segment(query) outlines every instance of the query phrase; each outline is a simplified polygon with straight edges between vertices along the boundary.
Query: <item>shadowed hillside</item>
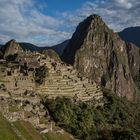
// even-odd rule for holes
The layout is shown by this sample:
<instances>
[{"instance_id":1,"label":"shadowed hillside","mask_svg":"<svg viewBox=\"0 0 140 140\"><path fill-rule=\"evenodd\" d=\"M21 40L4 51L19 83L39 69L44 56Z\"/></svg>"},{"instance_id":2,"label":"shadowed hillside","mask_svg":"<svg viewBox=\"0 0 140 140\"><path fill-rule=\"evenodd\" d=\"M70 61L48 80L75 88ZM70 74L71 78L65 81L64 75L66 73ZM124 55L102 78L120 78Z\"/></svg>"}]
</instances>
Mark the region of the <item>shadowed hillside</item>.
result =
<instances>
[{"instance_id":1,"label":"shadowed hillside","mask_svg":"<svg viewBox=\"0 0 140 140\"><path fill-rule=\"evenodd\" d=\"M136 27L131 27L127 28L120 32L119 31L119 35L124 41L133 43L134 44L139 47L140 47L140 26Z\"/></svg>"}]
</instances>

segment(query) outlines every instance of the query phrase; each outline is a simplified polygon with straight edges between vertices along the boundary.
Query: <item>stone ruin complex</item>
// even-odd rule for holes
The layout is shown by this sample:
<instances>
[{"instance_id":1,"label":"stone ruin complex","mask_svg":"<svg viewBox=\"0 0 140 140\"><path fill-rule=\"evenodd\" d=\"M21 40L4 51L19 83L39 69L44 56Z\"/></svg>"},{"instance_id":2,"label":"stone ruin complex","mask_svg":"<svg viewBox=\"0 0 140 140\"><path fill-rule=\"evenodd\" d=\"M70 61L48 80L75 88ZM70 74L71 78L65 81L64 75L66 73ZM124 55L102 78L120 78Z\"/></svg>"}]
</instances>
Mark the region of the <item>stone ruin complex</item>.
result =
<instances>
[{"instance_id":1,"label":"stone ruin complex","mask_svg":"<svg viewBox=\"0 0 140 140\"><path fill-rule=\"evenodd\" d=\"M103 94L100 88L94 81L90 81L85 77L79 76L77 71L70 65L65 64L60 60L57 61L51 57L45 55L45 54L37 52L23 51L22 52L20 48L20 52L14 61L8 61L4 58L0 60L0 110L7 119L12 122L12 121L23 120L31 122L41 133L49 131L53 127L50 127L52 123L49 117L47 110L42 103L42 97L52 98L61 97L67 97L72 99L75 101L81 101L85 102L90 101L94 101L96 105L101 105L103 104L102 100ZM42 84L36 83L35 76L35 70L41 66L46 67L47 71ZM12 50L12 56L14 53ZM48 120L46 119L48 116Z\"/></svg>"},{"instance_id":2,"label":"stone ruin complex","mask_svg":"<svg viewBox=\"0 0 140 140\"><path fill-rule=\"evenodd\" d=\"M1 61L1 83L6 89L6 90L12 94L19 94L19 95L27 91L32 91L41 95L45 96L45 95L51 98L54 98L58 96L64 96L74 98L78 100L85 101L87 101L94 98L96 100L100 100L102 97L102 93L100 87L94 82L89 81L86 77L80 77L75 69L71 66L64 63L60 61L56 61L48 56L46 58L44 54L42 54L34 52L27 52L20 55L18 56L16 61L14 62L9 62ZM45 81L41 85L37 85L35 81L35 75L34 73L36 68L41 67L39 66L44 66L48 69L47 73L45 77Z\"/></svg>"}]
</instances>

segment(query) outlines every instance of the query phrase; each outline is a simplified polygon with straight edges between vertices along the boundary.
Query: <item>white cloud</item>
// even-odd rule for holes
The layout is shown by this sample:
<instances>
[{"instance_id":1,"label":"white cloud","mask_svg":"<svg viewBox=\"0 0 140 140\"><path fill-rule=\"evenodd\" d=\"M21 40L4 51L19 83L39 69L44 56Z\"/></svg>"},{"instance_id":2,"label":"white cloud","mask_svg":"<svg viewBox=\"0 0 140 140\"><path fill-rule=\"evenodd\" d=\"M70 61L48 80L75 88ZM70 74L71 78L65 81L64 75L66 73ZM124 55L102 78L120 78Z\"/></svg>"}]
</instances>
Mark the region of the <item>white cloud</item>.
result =
<instances>
[{"instance_id":1,"label":"white cloud","mask_svg":"<svg viewBox=\"0 0 140 140\"><path fill-rule=\"evenodd\" d=\"M131 7L132 9L132 3L128 0L116 0L116 3L117 1L120 6L130 9Z\"/></svg>"},{"instance_id":2,"label":"white cloud","mask_svg":"<svg viewBox=\"0 0 140 140\"><path fill-rule=\"evenodd\" d=\"M70 24L74 26L74 27L79 23L77 22L81 21L88 16L92 14L96 14L100 15L110 28L114 29L115 31L119 31L127 27L134 26L140 26L140 14L139 16L140 10L140 1L138 0L102 0L100 1L93 2L91 1L87 1L83 6L72 13L68 13L64 15L63 14L69 23L67 24ZM73 23L72 19L77 19ZM69 22L72 21L72 23Z\"/></svg>"},{"instance_id":3,"label":"white cloud","mask_svg":"<svg viewBox=\"0 0 140 140\"><path fill-rule=\"evenodd\" d=\"M34 43L38 45L51 45L66 39L71 35L67 32L61 31L59 29L63 22L60 20L47 15L42 14L41 12L34 7L34 3L35 4L33 0L0 0L0 42L3 43L7 41L9 40L7 39L13 38L17 40L18 41L28 41L32 43Z\"/></svg>"},{"instance_id":4,"label":"white cloud","mask_svg":"<svg viewBox=\"0 0 140 140\"><path fill-rule=\"evenodd\" d=\"M55 17L54 17L41 13L41 11L36 8L34 0L0 0L0 43L4 43L10 39L14 38L18 41L24 41L33 43L37 45L50 45L58 43L70 37L78 24L80 22L85 18L91 14L99 14L107 24L111 28L115 30L115 31L119 31L126 27L140 25L140 1L138 0L94 0L90 0L83 4L83 6L78 9L71 11L66 11L62 13L57 13ZM47 4L43 5L38 5L39 9L47 8Z\"/></svg>"}]
</instances>

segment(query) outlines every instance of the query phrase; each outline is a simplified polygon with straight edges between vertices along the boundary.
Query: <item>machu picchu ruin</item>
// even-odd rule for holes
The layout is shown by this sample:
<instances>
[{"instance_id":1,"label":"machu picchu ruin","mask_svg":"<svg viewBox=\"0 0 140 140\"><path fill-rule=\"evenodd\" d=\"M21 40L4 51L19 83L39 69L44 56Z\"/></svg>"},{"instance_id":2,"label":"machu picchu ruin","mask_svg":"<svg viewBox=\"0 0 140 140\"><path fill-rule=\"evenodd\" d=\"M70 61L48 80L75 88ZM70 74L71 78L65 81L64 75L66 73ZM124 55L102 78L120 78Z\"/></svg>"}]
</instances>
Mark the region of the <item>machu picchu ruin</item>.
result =
<instances>
[{"instance_id":1,"label":"machu picchu ruin","mask_svg":"<svg viewBox=\"0 0 140 140\"><path fill-rule=\"evenodd\" d=\"M54 123L50 118L50 116L47 110L44 105L43 100L46 98L51 99L55 99L58 97L64 97L72 99L75 102L89 102L91 101L95 103L95 106L102 106L103 104L102 97L103 99L103 94L100 87L93 81L91 81L86 78L79 75L76 69L72 66L62 62L58 55L52 50L46 50L42 52L32 52L28 50L23 50L20 46L14 39L5 44L1 49L2 57L0 60L0 111L3 115L8 121L13 122L20 120L28 121L41 133L46 133L52 129L51 124Z\"/></svg>"},{"instance_id":2,"label":"machu picchu ruin","mask_svg":"<svg viewBox=\"0 0 140 140\"><path fill-rule=\"evenodd\" d=\"M15 94L19 95L27 91L32 91L40 95L45 95L49 97L54 97L61 96L72 97L78 100L85 101L87 101L91 99L100 100L102 97L102 93L99 86L93 81L89 81L86 77L82 77L78 76L78 72L70 65L68 65L58 59L58 61L49 56L50 55L46 56L46 53L33 52L27 51L20 51L19 54L16 51L13 55L17 54L17 55L14 61L7 60L7 61L3 58L1 61L1 85L5 86L5 91L9 92L11 94ZM41 72L42 74L44 70L40 69L41 67L45 67L45 74L42 78L44 78L44 81L40 84L38 84L36 79L37 75L36 72L38 68L41 76ZM11 45L9 42L9 47L11 47ZM11 42L13 45L13 40Z\"/></svg>"}]
</instances>

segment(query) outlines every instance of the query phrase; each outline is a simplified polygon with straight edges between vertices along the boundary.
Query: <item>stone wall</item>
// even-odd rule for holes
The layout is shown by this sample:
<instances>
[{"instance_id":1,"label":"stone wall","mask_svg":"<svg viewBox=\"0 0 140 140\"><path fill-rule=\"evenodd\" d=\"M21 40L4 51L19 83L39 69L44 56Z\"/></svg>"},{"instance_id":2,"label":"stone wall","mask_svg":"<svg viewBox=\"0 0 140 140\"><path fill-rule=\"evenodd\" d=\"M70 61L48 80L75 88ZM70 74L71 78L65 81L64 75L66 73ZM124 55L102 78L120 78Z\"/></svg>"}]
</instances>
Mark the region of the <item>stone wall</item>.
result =
<instances>
[{"instance_id":1,"label":"stone wall","mask_svg":"<svg viewBox=\"0 0 140 140\"><path fill-rule=\"evenodd\" d=\"M5 84L4 85L8 92L16 94L24 93L26 90L30 90L35 91L35 84L33 76L33 72L31 72L27 70L22 68L23 66L18 63L14 62L16 63L11 63L9 62L6 67L4 71L0 71L1 79L1 84Z\"/></svg>"},{"instance_id":2,"label":"stone wall","mask_svg":"<svg viewBox=\"0 0 140 140\"><path fill-rule=\"evenodd\" d=\"M11 122L16 122L14 121L22 120L30 122L33 126L39 130L43 130L48 129L48 122L50 118L46 108L45 107L41 102L41 100L38 95L37 95L33 92L28 92L25 94L20 95L16 95L14 94L10 95L6 92L3 92L3 94L0 90L0 111L4 116L5 118ZM8 96L5 96L6 95Z\"/></svg>"}]
</instances>

